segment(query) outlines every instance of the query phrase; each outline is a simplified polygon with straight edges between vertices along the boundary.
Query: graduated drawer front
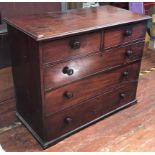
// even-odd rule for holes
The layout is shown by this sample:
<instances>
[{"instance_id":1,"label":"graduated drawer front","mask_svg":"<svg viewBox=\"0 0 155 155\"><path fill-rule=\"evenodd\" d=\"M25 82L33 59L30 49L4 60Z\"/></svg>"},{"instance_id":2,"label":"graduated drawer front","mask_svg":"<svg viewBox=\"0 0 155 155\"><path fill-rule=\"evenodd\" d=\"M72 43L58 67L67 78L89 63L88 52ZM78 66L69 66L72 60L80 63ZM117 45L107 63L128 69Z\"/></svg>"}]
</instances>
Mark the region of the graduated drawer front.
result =
<instances>
[{"instance_id":1,"label":"graduated drawer front","mask_svg":"<svg viewBox=\"0 0 155 155\"><path fill-rule=\"evenodd\" d=\"M146 22L140 22L142 23L133 24L129 24L126 26L120 26L116 28L110 28L106 30L105 29L103 42L104 44L104 49L110 48L113 47L127 43L135 41L139 39L144 39L146 31Z\"/></svg>"},{"instance_id":2,"label":"graduated drawer front","mask_svg":"<svg viewBox=\"0 0 155 155\"><path fill-rule=\"evenodd\" d=\"M44 72L44 86L45 90L49 90L63 85L68 84L71 82L85 77L110 68L125 64L141 58L144 44L143 42L136 44L118 48L113 48L115 49L105 51L102 53L98 53L85 57L84 57L70 61L63 63L61 63L51 67L45 67ZM66 67L68 67L68 70L73 70L73 74L72 75L68 75L68 74L63 72Z\"/></svg>"},{"instance_id":3,"label":"graduated drawer front","mask_svg":"<svg viewBox=\"0 0 155 155\"><path fill-rule=\"evenodd\" d=\"M55 41L43 42L42 46L43 52L43 63L49 63L58 61L66 59L70 59L77 56L81 55L85 55L92 52L95 52L100 50L101 37L101 33L99 30L98 32L94 32L81 35L79 35L62 39L56 40Z\"/></svg>"},{"instance_id":4,"label":"graduated drawer front","mask_svg":"<svg viewBox=\"0 0 155 155\"><path fill-rule=\"evenodd\" d=\"M51 140L60 136L61 136L66 133L76 129L85 124L90 122L97 118L118 108L130 102L135 102L135 98L137 85L136 81L132 83L129 83L120 88L113 91L109 92L105 94L102 94L92 99L82 103L78 105L65 110L48 117L47 116L45 121L46 127L47 140Z\"/></svg>"},{"instance_id":5,"label":"graduated drawer front","mask_svg":"<svg viewBox=\"0 0 155 155\"><path fill-rule=\"evenodd\" d=\"M74 105L77 104L82 101L90 98L102 92L108 91L109 90L115 87L120 86L118 85L124 82L125 83L131 81L137 81L138 76L139 72L140 64L138 61L137 63L131 64L127 66L104 73L100 73L96 75L70 84L47 93L45 93L45 102L44 106L46 115L52 114L63 109Z\"/></svg>"}]
</instances>

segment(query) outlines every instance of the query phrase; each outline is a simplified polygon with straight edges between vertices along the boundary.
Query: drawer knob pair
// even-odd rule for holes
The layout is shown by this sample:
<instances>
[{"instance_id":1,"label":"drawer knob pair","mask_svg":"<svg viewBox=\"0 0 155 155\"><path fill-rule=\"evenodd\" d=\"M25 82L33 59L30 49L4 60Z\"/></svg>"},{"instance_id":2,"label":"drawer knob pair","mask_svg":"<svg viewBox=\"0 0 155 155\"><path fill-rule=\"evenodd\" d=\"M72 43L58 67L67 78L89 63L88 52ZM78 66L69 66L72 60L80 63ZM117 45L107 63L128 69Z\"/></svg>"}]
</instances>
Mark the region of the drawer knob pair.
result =
<instances>
[{"instance_id":1,"label":"drawer knob pair","mask_svg":"<svg viewBox=\"0 0 155 155\"><path fill-rule=\"evenodd\" d=\"M74 96L72 92L70 92L66 91L64 94L65 97L69 99L73 97Z\"/></svg>"},{"instance_id":2,"label":"drawer knob pair","mask_svg":"<svg viewBox=\"0 0 155 155\"><path fill-rule=\"evenodd\" d=\"M73 40L71 41L70 42L70 47L73 49L79 49L81 45L80 42L81 41Z\"/></svg>"},{"instance_id":3,"label":"drawer knob pair","mask_svg":"<svg viewBox=\"0 0 155 155\"><path fill-rule=\"evenodd\" d=\"M69 66L68 68L67 66L63 68L63 73L68 75L72 75L74 72L74 70L69 68Z\"/></svg>"},{"instance_id":4,"label":"drawer knob pair","mask_svg":"<svg viewBox=\"0 0 155 155\"><path fill-rule=\"evenodd\" d=\"M125 36L131 36L132 34L132 30L130 29L126 29L124 33Z\"/></svg>"}]
</instances>

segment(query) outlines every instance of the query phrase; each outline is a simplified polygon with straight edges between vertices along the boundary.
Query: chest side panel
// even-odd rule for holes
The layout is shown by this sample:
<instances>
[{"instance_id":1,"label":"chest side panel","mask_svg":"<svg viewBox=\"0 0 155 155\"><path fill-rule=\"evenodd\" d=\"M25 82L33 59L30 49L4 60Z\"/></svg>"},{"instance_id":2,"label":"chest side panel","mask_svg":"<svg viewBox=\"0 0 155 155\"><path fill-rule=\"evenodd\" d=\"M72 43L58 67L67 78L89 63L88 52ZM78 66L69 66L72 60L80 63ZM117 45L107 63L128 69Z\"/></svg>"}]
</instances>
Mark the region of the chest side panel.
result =
<instances>
[{"instance_id":1,"label":"chest side panel","mask_svg":"<svg viewBox=\"0 0 155 155\"><path fill-rule=\"evenodd\" d=\"M37 42L36 42L28 36L14 28L10 26L8 26L9 35L11 52L12 64L13 77L14 81L16 94L17 102L17 112L30 126L33 129L40 135L42 136L42 106L41 85L40 64L39 47Z\"/></svg>"}]
</instances>

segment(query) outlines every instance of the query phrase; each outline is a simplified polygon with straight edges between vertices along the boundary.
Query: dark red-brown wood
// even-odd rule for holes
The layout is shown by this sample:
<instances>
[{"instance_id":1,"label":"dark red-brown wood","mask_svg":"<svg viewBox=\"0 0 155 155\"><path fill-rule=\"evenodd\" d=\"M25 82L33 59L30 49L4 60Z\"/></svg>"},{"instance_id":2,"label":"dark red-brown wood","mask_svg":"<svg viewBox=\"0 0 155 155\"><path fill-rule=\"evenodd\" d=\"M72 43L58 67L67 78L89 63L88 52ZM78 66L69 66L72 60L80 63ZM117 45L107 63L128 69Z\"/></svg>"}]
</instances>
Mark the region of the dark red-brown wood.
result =
<instances>
[{"instance_id":1,"label":"dark red-brown wood","mask_svg":"<svg viewBox=\"0 0 155 155\"><path fill-rule=\"evenodd\" d=\"M135 99L136 90L137 88L136 83L128 83L122 88L120 88L113 91L98 96L92 99L82 103L79 105L68 109L54 115L54 116L46 118L46 127L48 140L59 137L61 135L80 127L101 116L119 108L122 106L131 102L136 102Z\"/></svg>"},{"instance_id":2,"label":"dark red-brown wood","mask_svg":"<svg viewBox=\"0 0 155 155\"><path fill-rule=\"evenodd\" d=\"M140 22L142 23L133 24L135 25L129 24L126 25L126 26L114 28L109 29L105 31L105 33L103 41L104 47L105 49L116 46L131 42L135 41L139 39L143 39L145 35L146 31L146 22Z\"/></svg>"},{"instance_id":3,"label":"dark red-brown wood","mask_svg":"<svg viewBox=\"0 0 155 155\"><path fill-rule=\"evenodd\" d=\"M141 60L144 44L143 42L139 42L141 43L125 46L123 46L119 48L115 48L110 50L103 51L84 57L80 57L80 59L76 59L62 63L57 64L51 67L45 67L44 72L44 80L45 90L50 90L69 83L94 74L98 72L104 71L110 68L115 68L119 66L127 64L137 60ZM68 68L73 70L73 74L71 75L66 74L68 73L63 73L63 71L65 67L69 67Z\"/></svg>"},{"instance_id":4,"label":"dark red-brown wood","mask_svg":"<svg viewBox=\"0 0 155 155\"><path fill-rule=\"evenodd\" d=\"M118 111L119 103L115 95L118 93L112 90L121 86L119 84L124 84L126 89L132 87L131 82L134 82L132 91L129 91L129 95L135 96L140 65L144 38L144 32L146 25L146 21L149 17L132 13L128 11L109 6L95 8L74 10L63 13L53 13L21 17L17 17L5 19L8 24L9 35L12 51L11 51L13 66L13 74L16 92L17 106L17 116L32 133L41 144L45 148L59 141L69 135L87 126L108 115ZM131 35L129 42L125 42L118 37L119 43L112 45L107 51L104 46L114 41L108 36L107 38L107 32L112 32L113 29L118 30L125 30L127 25L132 25L132 32L127 30L126 35ZM94 109L95 101L100 108L100 101L95 100L89 104L88 100L93 101L93 98L106 91L113 92L111 97L104 96L106 102L104 103L106 108L101 113L97 109L95 121L90 109ZM82 121L83 112L88 119L84 119L82 124L77 124L72 128L65 130L65 126L58 123L62 118L62 114L74 116L75 114L78 121ZM136 101L135 97L130 100L123 101L124 108L130 105ZM69 117L65 120L68 124L72 122L72 118ZM79 36L79 40L71 40L69 39ZM121 98L125 98L125 94L121 94ZM63 53L56 56L58 51ZM86 106L81 106L83 101L88 104L82 104ZM70 110L70 108L76 109L75 112ZM76 51L80 53L74 54L71 53ZM116 107L113 102L115 100ZM116 37L113 38L116 42ZM79 112L77 115L76 110Z\"/></svg>"},{"instance_id":5,"label":"dark red-brown wood","mask_svg":"<svg viewBox=\"0 0 155 155\"><path fill-rule=\"evenodd\" d=\"M74 57L86 55L92 52L95 52L100 51L100 46L101 35L101 31L96 32L90 33L89 33L81 35L77 35L72 37L70 37L63 39L56 40L51 42L52 41L46 42L44 42L42 46L43 54L43 61L45 64L54 62L61 61L65 59L69 60L70 59L74 58ZM73 44L77 42L81 43L80 44L80 46L76 48L72 47L72 43Z\"/></svg>"},{"instance_id":6,"label":"dark red-brown wood","mask_svg":"<svg viewBox=\"0 0 155 155\"><path fill-rule=\"evenodd\" d=\"M42 40L59 37L76 34L93 30L110 27L112 26L116 26L120 24L126 24L132 22L142 21L146 20L150 17L130 12L130 11L111 6L107 5L108 6L103 6L95 8L82 9L76 10L70 10L65 12L61 12L42 14L23 17L24 16L12 18L5 18L5 21L11 25L19 29L30 36L37 40Z\"/></svg>"},{"instance_id":7,"label":"dark red-brown wood","mask_svg":"<svg viewBox=\"0 0 155 155\"><path fill-rule=\"evenodd\" d=\"M140 65L139 63L136 63L134 64L114 70L110 72L105 73L101 73L94 76L92 76L83 80L78 81L76 82L57 89L45 94L45 111L46 115L48 115L55 112L60 111L68 107L75 105L84 100L86 100L102 92L104 92L112 89L113 88L117 87L122 83L126 83L132 81L137 81ZM68 98L65 94L66 92L70 92L74 95L72 97ZM128 72L128 76L126 76L125 77L124 72Z\"/></svg>"},{"instance_id":8,"label":"dark red-brown wood","mask_svg":"<svg viewBox=\"0 0 155 155\"><path fill-rule=\"evenodd\" d=\"M89 151L93 152L102 151L155 151L154 144L155 146L155 139L154 135L155 131L155 101L154 103L155 98L154 94L155 88L155 82L154 78L155 76L155 72L153 71L150 73L148 73L141 76L138 85L137 95L138 103L136 105L126 109L99 122L73 135L59 143L46 149L45 151L53 152L68 152L72 151L77 152L84 151L88 152ZM23 125L17 127L12 127L9 131L1 132L0 137L0 141L2 148L6 151L19 151L44 151L37 142ZM145 47L144 53L142 61L141 71L147 70L155 66L155 53L151 50L147 49L147 45ZM2 115L4 122L8 122L7 117L4 116L4 112ZM9 69L5 68L7 74L11 74ZM9 107L8 104L5 108ZM8 103L12 104L11 101ZM11 121L10 124L8 125L12 125Z\"/></svg>"},{"instance_id":9,"label":"dark red-brown wood","mask_svg":"<svg viewBox=\"0 0 155 155\"><path fill-rule=\"evenodd\" d=\"M22 116L31 126L39 135L43 135L43 131L42 112L42 106L41 87L40 64L40 60L39 49L38 44L31 38L26 35L20 31L9 26L8 25L8 30L10 37L11 48L12 66L13 75L15 88L16 89L17 103L17 110ZM17 45L16 43L18 43L18 47Z\"/></svg>"}]
</instances>

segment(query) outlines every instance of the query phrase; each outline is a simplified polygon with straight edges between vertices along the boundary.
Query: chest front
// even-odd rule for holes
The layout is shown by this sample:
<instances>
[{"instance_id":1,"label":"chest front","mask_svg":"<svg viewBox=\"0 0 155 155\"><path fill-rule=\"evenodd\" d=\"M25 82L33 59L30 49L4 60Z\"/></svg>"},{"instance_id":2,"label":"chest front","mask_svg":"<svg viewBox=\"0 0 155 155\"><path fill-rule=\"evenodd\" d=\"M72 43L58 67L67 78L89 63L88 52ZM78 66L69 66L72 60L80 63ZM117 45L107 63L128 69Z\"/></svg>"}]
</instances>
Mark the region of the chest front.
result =
<instances>
[{"instance_id":1,"label":"chest front","mask_svg":"<svg viewBox=\"0 0 155 155\"><path fill-rule=\"evenodd\" d=\"M45 148L61 140L71 134L94 123L111 114L136 103L136 93L139 73L144 44L144 39L146 28L146 21L150 18L139 15L134 16L131 12L125 10L126 18L120 19L122 9L107 6L84 10L70 11L65 14L52 14L44 16L33 16L28 18L10 19L6 19L8 26L9 36L11 44L12 55L13 73L17 99L17 115L34 136L41 144ZM106 21L100 18L108 14L112 16L115 12L116 19L112 22L109 19ZM44 23L37 27L38 24L34 24L37 19ZM67 19L76 16L77 20L66 21ZM61 25L56 28L56 24L64 23L64 29ZM87 22L82 19L89 19ZM108 7L111 11L107 11ZM23 25L26 20L28 22ZM50 26L55 23L55 26ZM65 25L70 25L70 28Z\"/></svg>"}]
</instances>

